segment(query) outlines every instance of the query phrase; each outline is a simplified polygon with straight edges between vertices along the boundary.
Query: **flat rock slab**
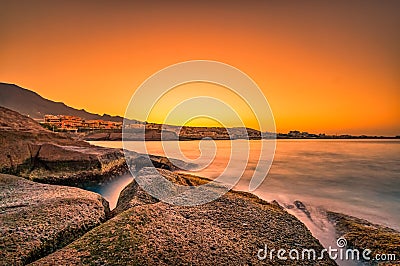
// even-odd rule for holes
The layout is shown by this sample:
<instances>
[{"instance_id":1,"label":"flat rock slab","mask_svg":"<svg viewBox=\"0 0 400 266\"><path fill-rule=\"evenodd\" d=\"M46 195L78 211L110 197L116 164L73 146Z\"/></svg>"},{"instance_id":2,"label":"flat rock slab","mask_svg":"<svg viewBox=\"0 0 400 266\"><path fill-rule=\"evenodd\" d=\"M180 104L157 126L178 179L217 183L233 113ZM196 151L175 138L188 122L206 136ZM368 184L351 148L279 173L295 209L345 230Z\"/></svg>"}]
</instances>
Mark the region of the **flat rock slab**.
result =
<instances>
[{"instance_id":1,"label":"flat rock slab","mask_svg":"<svg viewBox=\"0 0 400 266\"><path fill-rule=\"evenodd\" d=\"M77 188L42 184L37 183L15 176L0 174L0 265L22 265L31 262L52 252L68 244L91 229L105 221L109 211L108 203L100 195Z\"/></svg>"}]
</instances>

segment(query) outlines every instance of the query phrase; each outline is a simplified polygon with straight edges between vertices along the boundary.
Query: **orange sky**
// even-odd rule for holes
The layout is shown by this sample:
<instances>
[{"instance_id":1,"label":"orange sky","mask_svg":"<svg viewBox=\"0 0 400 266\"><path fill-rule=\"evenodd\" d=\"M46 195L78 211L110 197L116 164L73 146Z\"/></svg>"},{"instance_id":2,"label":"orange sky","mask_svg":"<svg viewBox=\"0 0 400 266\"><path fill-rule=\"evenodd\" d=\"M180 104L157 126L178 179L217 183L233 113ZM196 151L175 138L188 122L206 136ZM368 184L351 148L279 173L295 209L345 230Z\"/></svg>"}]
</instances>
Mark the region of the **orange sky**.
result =
<instances>
[{"instance_id":1,"label":"orange sky","mask_svg":"<svg viewBox=\"0 0 400 266\"><path fill-rule=\"evenodd\" d=\"M344 1L328 3L324 1L235 1L188 3L181 1L150 1L140 4L128 1L1 1L0 11L0 81L14 83L37 92L45 98L64 102L68 105L91 112L123 115L132 93L151 74L171 64L194 59L208 59L224 62L241 69L256 81L269 101L275 117L278 133L295 129L311 132L400 135L400 15L400 1Z\"/></svg>"}]
</instances>

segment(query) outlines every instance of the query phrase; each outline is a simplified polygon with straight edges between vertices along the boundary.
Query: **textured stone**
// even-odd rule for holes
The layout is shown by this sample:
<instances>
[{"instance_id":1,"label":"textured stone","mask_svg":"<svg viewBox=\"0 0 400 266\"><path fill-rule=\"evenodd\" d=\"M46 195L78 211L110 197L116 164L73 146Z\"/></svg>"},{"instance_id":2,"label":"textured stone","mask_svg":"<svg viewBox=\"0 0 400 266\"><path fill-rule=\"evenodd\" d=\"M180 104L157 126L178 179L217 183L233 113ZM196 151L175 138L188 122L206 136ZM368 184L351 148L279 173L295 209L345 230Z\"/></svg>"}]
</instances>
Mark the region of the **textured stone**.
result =
<instances>
[{"instance_id":1,"label":"textured stone","mask_svg":"<svg viewBox=\"0 0 400 266\"><path fill-rule=\"evenodd\" d=\"M0 174L0 265L22 265L33 261L65 246L91 229L105 221L109 213L108 203L100 195L77 188L52 185L37 183L15 176Z\"/></svg>"}]
</instances>

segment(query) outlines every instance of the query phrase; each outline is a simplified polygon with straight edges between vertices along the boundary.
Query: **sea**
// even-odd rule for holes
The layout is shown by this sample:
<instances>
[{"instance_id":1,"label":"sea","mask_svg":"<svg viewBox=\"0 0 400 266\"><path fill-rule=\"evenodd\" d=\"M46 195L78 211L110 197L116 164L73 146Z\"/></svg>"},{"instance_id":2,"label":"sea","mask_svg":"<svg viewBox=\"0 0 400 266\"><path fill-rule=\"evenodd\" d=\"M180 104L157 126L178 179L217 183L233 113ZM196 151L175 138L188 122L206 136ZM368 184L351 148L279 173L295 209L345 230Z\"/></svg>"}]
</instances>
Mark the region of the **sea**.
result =
<instances>
[{"instance_id":1,"label":"sea","mask_svg":"<svg viewBox=\"0 0 400 266\"><path fill-rule=\"evenodd\" d=\"M264 180L258 188L250 192L267 201L275 200L303 222L325 247L331 246L335 247L337 236L332 224L327 221L325 213L327 210L345 214L368 220L368 221L400 230L400 140L393 139L361 140L350 139L346 140L310 139L278 139L276 143L276 147L271 166ZM258 163L262 146L273 140L215 140L200 140L198 141L173 141L169 142L151 141L146 142L146 147L135 141L124 142L124 148L138 152L174 157L185 160L199 163L203 168L185 172L213 179L217 178L226 168L230 159L235 154L246 154L250 146L246 169L231 169L232 178L242 176L233 188L236 190L249 191L249 183ZM115 208L120 191L134 179L131 175L125 175L87 189L97 192L105 197L110 203L111 208ZM91 144L105 147L122 148L123 143L119 141L92 141ZM294 201L301 201L311 214L311 219L302 211L294 207ZM168 147L179 147L178 151L172 149ZM350 265L345 263L338 263L342 265Z\"/></svg>"}]
</instances>

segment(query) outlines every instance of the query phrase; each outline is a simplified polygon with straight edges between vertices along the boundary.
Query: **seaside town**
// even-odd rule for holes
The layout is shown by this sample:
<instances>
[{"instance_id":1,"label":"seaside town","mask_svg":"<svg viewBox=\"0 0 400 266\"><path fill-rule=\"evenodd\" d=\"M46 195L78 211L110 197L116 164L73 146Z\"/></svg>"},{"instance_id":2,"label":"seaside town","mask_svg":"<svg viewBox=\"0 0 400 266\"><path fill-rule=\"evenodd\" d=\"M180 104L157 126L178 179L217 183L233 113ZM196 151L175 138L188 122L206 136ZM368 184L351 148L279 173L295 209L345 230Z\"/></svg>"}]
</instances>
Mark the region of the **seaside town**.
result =
<instances>
[{"instance_id":1,"label":"seaside town","mask_svg":"<svg viewBox=\"0 0 400 266\"><path fill-rule=\"evenodd\" d=\"M230 128L227 132L226 128L206 127L190 127L184 126L182 127L143 122L144 123L135 123L127 125L123 125L123 122L119 122L100 120L86 120L83 118L77 116L67 115L45 115L43 119L39 122L42 126L53 131L83 132L92 131L114 131L121 132L123 127L133 129L146 127L146 130L159 131L164 127L165 130L175 132L185 139L196 139L205 137L209 137L217 139L229 139L228 131L233 138L243 138L245 133L237 128ZM394 137L376 136L370 136L364 135L356 136L347 134L333 135L322 133L317 134L293 130L286 133L279 133L275 134L267 132L261 133L257 130L247 128L247 133L249 138L253 139L262 137L263 138L294 139L341 139L364 138L392 138ZM400 136L396 136L393 138L400 138Z\"/></svg>"},{"instance_id":2,"label":"seaside town","mask_svg":"<svg viewBox=\"0 0 400 266\"><path fill-rule=\"evenodd\" d=\"M86 120L80 117L67 115L45 115L42 123L41 121L42 126L46 127L54 131L71 131L76 132L79 130L84 130L105 129L122 129L122 122L116 122L100 120Z\"/></svg>"}]
</instances>

